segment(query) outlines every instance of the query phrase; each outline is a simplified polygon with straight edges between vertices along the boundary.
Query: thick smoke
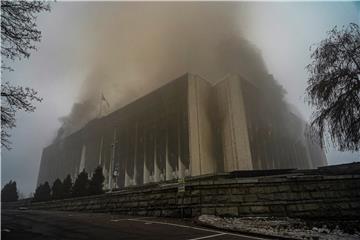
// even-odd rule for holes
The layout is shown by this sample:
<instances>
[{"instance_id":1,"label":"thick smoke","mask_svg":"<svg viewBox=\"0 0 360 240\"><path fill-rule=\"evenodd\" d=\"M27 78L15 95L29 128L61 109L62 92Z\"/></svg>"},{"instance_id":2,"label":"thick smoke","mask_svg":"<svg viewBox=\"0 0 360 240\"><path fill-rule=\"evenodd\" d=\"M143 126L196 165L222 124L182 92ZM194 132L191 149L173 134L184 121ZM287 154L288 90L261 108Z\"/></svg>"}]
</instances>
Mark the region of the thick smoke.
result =
<instances>
[{"instance_id":1,"label":"thick smoke","mask_svg":"<svg viewBox=\"0 0 360 240\"><path fill-rule=\"evenodd\" d=\"M264 89L274 101L274 108L282 108L286 105L283 100L284 90L269 75L258 49L245 39L240 27L246 25L246 12L238 4L230 3L109 3L103 3L99 4L91 3L94 10L88 14L93 14L88 26L93 32L88 40L92 50L92 56L87 64L91 69L83 83L78 102L74 104L70 114L62 119L63 125L58 132L57 140L83 127L88 121L98 116L102 93L109 103L109 108L103 108L102 115L111 112L165 83L174 79L187 72L197 74L212 82L218 81L228 74L238 73L258 86Z\"/></svg>"}]
</instances>

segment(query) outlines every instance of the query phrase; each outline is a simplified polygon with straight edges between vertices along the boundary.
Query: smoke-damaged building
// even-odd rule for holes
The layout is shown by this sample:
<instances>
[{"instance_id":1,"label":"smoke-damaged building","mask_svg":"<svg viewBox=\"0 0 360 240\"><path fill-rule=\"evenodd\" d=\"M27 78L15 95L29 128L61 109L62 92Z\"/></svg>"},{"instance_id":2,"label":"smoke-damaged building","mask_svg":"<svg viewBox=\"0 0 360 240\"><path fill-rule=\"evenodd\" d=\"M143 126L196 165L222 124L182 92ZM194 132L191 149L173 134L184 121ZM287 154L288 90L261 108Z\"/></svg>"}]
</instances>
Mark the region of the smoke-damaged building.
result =
<instances>
[{"instance_id":1,"label":"smoke-damaged building","mask_svg":"<svg viewBox=\"0 0 360 240\"><path fill-rule=\"evenodd\" d=\"M106 116L92 120L80 130L46 147L43 151L37 184L47 181L52 182L57 178L63 179L69 173L73 178L84 169L91 173L98 165L102 166L106 180L105 187L120 187L157 182L186 177L240 170L252 170L290 168L306 169L326 165L325 155L315 139L310 136L308 126L287 108L274 106L263 90L237 75L230 75L214 84L196 75L186 74Z\"/></svg>"}]
</instances>

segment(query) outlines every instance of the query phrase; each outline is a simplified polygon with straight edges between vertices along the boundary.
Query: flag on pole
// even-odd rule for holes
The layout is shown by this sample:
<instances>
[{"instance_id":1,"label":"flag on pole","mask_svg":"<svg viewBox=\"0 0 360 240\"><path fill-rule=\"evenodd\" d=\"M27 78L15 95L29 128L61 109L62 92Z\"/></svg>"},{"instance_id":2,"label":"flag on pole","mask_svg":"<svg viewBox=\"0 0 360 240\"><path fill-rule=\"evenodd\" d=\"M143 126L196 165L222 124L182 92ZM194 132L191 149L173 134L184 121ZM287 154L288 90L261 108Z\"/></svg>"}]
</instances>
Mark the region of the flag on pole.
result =
<instances>
[{"instance_id":1,"label":"flag on pole","mask_svg":"<svg viewBox=\"0 0 360 240\"><path fill-rule=\"evenodd\" d=\"M103 93L102 94L102 98L100 99L106 103L109 108L110 106L110 105L108 101L106 99Z\"/></svg>"},{"instance_id":2,"label":"flag on pole","mask_svg":"<svg viewBox=\"0 0 360 240\"><path fill-rule=\"evenodd\" d=\"M98 118L102 117L103 113L103 102L105 102L107 106L108 110L110 108L110 104L109 103L102 92L101 93L99 104L99 109Z\"/></svg>"}]
</instances>

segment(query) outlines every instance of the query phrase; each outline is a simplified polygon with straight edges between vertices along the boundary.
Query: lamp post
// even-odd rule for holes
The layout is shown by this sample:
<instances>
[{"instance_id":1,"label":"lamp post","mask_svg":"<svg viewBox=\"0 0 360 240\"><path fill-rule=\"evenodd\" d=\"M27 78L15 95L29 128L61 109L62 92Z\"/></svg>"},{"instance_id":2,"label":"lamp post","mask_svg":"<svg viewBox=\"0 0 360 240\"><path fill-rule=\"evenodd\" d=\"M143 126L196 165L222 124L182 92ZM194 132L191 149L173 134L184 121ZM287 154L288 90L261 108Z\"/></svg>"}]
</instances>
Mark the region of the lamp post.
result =
<instances>
[{"instance_id":1,"label":"lamp post","mask_svg":"<svg viewBox=\"0 0 360 240\"><path fill-rule=\"evenodd\" d=\"M115 167L113 172L113 176L115 180L114 182L115 188L117 185L117 179L119 175L118 167Z\"/></svg>"},{"instance_id":2,"label":"lamp post","mask_svg":"<svg viewBox=\"0 0 360 240\"><path fill-rule=\"evenodd\" d=\"M109 182L110 192L112 192L113 184L113 183L112 179L115 173L116 170L116 174L118 175L118 173L117 169L115 170L112 169L114 169L115 153L117 140L116 142L116 128L114 131L114 137L112 145L111 143L112 151L112 157L110 165L110 169L109 174L110 180Z\"/></svg>"}]
</instances>

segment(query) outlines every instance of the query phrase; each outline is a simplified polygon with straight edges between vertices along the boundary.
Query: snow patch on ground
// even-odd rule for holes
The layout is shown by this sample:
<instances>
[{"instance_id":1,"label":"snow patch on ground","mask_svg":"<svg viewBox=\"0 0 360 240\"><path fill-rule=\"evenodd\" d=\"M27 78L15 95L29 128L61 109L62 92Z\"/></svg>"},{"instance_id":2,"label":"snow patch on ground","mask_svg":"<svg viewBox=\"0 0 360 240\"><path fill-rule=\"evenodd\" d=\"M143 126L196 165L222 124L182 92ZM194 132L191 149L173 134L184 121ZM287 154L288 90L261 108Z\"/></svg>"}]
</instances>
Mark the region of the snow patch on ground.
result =
<instances>
[{"instance_id":1,"label":"snow patch on ground","mask_svg":"<svg viewBox=\"0 0 360 240\"><path fill-rule=\"evenodd\" d=\"M246 233L254 233L274 236L277 237L283 237L297 239L304 239L335 240L346 239L351 240L360 239L360 233L350 234L345 233L337 227L331 230L324 225L323 227L319 228L315 227L309 228L305 222L299 219L267 217L247 217L237 218L227 217L223 218L212 215L201 215L198 219L201 223L226 230L239 231Z\"/></svg>"}]
</instances>

